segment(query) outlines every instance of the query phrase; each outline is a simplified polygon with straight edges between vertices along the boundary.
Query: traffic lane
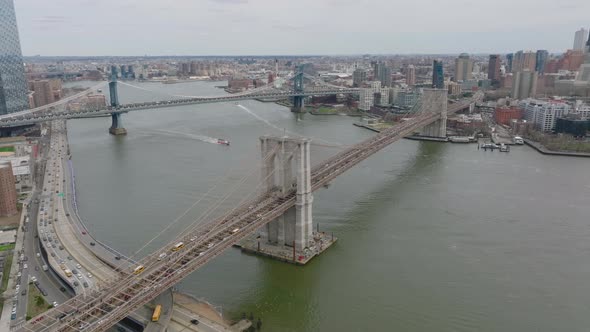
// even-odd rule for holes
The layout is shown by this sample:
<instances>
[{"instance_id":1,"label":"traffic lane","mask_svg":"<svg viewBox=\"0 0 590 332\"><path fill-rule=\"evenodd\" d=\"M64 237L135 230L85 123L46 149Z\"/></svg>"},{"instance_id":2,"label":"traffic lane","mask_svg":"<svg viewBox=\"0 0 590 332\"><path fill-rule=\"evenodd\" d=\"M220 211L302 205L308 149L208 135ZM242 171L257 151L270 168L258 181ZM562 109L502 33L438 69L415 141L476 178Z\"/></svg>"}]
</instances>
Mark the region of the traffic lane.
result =
<instances>
[{"instance_id":1,"label":"traffic lane","mask_svg":"<svg viewBox=\"0 0 590 332\"><path fill-rule=\"evenodd\" d=\"M50 275L49 272L43 271L43 265L48 265L48 262L43 259L43 256L40 255L41 251L40 247L39 238L29 237L29 240L25 242L28 246L30 275L35 276L40 285L48 294L46 297L50 303L54 301L61 303L68 299L70 297L66 293L61 291L61 288L65 286L55 279L55 277ZM38 210L33 210L29 220L33 220L34 216L36 220L37 212ZM33 232L38 232L37 223L32 224Z\"/></svg>"},{"instance_id":2,"label":"traffic lane","mask_svg":"<svg viewBox=\"0 0 590 332\"><path fill-rule=\"evenodd\" d=\"M189 328L192 326L197 327L198 331L209 332L224 332L229 330L221 326L212 323L208 321L208 319L201 317L197 315L188 313L184 310L175 306L172 321L182 324ZM194 319L198 320L198 325L190 322Z\"/></svg>"}]
</instances>

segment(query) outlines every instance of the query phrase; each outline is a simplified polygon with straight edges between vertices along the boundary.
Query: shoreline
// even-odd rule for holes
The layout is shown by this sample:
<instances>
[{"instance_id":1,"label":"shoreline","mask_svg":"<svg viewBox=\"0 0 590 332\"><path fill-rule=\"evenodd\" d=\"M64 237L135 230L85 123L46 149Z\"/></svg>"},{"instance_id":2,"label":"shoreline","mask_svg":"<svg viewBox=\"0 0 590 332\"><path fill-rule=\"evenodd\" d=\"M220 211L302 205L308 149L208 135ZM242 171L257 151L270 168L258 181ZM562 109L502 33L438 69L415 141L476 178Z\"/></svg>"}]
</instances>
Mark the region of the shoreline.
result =
<instances>
[{"instance_id":1,"label":"shoreline","mask_svg":"<svg viewBox=\"0 0 590 332\"><path fill-rule=\"evenodd\" d=\"M546 155L562 156L569 157L573 157L590 158L590 153L573 152L561 151L555 151L549 150L539 143L525 138L524 140L525 144L532 148L536 150L540 153Z\"/></svg>"},{"instance_id":2,"label":"shoreline","mask_svg":"<svg viewBox=\"0 0 590 332\"><path fill-rule=\"evenodd\" d=\"M188 293L184 293L177 290L172 292L175 300L178 299L178 303L174 301L173 305L183 307L187 309L191 312L201 317L203 317L228 329L231 328L231 323L223 317L223 313L217 311L213 305L204 299L200 299ZM69 144L69 137L67 129L64 134L67 150L69 153L69 157L67 161L67 166L70 172L71 177L72 201L74 212L80 224L91 238L92 237L96 243L101 245L106 249L123 257L127 257L115 249L102 242L97 238L93 236L80 216L77 202L78 198L76 194L76 183L72 157ZM128 258L127 259L135 263L135 261ZM94 254L99 259L101 258L95 254ZM243 323L238 326L241 327ZM171 319L173 322L174 318Z\"/></svg>"}]
</instances>

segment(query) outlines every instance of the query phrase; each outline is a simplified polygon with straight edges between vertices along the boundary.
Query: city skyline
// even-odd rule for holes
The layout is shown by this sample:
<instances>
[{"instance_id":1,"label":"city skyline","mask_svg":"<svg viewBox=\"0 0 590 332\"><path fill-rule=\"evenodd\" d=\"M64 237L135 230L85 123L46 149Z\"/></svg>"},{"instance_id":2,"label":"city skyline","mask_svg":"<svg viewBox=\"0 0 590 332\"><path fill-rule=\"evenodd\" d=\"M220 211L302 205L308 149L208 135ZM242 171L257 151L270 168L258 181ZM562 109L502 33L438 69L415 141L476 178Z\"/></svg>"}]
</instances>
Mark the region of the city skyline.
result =
<instances>
[{"instance_id":1,"label":"city skyline","mask_svg":"<svg viewBox=\"0 0 590 332\"><path fill-rule=\"evenodd\" d=\"M265 0L211 0L201 3L178 0L173 8L154 0L90 1L57 0L49 3L32 0L21 0L15 4L24 55L62 56L67 55L83 56L204 55L310 55L387 54L456 54L464 52L472 54L504 53L524 49L546 49L550 52L563 52L572 46L575 31L590 24L584 14L590 10L590 5L580 0L556 3L548 1L522 1L517 4L503 0L497 1L495 7L469 6L458 0L441 3L431 0L424 0L412 3L392 3L384 1L314 1L308 0L278 5ZM501 17L497 24L481 25L482 15L489 17ZM421 24L415 25L417 15ZM559 16L554 15L556 10L561 11ZM525 9L529 16L522 16Z\"/></svg>"}]
</instances>

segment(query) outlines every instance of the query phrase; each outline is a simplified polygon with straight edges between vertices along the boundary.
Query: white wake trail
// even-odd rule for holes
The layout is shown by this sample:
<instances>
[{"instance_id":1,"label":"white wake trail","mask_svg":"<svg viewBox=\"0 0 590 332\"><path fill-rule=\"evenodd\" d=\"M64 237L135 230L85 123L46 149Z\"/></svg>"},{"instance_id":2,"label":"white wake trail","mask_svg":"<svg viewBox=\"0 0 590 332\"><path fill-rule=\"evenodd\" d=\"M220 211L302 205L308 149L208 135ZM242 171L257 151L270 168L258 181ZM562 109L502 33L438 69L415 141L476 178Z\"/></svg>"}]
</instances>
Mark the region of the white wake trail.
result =
<instances>
[{"instance_id":1,"label":"white wake trail","mask_svg":"<svg viewBox=\"0 0 590 332\"><path fill-rule=\"evenodd\" d=\"M154 132L165 134L170 136L179 137L185 137L197 140L208 143L214 144L218 144L218 139L216 138L211 137L202 135L199 135L183 132L164 130L154 130Z\"/></svg>"}]
</instances>

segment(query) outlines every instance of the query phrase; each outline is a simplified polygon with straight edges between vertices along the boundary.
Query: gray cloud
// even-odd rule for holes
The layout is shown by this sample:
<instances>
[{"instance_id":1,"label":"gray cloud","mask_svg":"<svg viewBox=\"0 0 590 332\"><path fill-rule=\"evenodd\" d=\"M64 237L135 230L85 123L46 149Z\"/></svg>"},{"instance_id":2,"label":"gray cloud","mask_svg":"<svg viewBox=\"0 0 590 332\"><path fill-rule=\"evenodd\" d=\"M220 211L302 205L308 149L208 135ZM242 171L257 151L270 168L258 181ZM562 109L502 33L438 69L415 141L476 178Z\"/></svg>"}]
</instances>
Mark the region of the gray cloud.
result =
<instances>
[{"instance_id":1,"label":"gray cloud","mask_svg":"<svg viewBox=\"0 0 590 332\"><path fill-rule=\"evenodd\" d=\"M589 24L587 14L590 10L590 0L495 0L492 7L488 3L463 0L422 0L402 1L380 0L174 0L166 2L159 0L15 0L21 43L24 54L96 55L111 54L131 55L140 54L214 54L287 54L416 53L504 52L522 49L548 49L552 51L563 51L572 45L574 31Z\"/></svg>"}]
</instances>

